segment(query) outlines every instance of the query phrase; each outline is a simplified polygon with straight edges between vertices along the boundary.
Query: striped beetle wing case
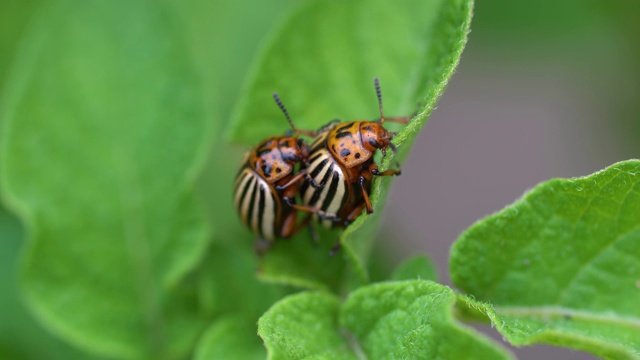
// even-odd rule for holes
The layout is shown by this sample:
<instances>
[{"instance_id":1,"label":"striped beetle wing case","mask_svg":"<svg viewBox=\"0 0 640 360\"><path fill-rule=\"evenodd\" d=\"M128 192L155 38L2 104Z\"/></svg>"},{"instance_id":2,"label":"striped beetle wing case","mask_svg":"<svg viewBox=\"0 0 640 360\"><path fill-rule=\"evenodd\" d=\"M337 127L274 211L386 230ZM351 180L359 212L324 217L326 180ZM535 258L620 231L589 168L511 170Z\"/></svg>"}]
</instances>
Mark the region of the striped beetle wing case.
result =
<instances>
[{"instance_id":1,"label":"striped beetle wing case","mask_svg":"<svg viewBox=\"0 0 640 360\"><path fill-rule=\"evenodd\" d=\"M295 166L306 159L308 155L308 145L299 138L288 136L267 138L246 154L234 185L234 204L237 212L245 225L251 229L259 238L272 242L277 238L289 237L293 233L296 221L296 213L293 207L295 197L303 178L295 175Z\"/></svg>"}]
</instances>

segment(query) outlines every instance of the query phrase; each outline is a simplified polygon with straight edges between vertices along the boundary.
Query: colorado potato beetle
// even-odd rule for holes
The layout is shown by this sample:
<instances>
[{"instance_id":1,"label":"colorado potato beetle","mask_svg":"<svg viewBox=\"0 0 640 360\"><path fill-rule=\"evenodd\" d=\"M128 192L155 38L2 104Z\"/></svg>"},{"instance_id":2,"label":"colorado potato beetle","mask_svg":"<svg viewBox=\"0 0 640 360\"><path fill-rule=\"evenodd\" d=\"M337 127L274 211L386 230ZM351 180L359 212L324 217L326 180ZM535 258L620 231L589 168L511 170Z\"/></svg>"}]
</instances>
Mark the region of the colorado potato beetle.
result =
<instances>
[{"instance_id":1,"label":"colorado potato beetle","mask_svg":"<svg viewBox=\"0 0 640 360\"><path fill-rule=\"evenodd\" d=\"M376 121L361 120L342 123L333 122L322 128L312 142L307 164L307 180L301 189L301 196L304 205L329 213L335 214L335 218L317 219L326 227L346 227L365 209L370 215L374 210L369 197L373 176L389 176L400 175L401 171L397 169L379 170L373 158L379 148L384 156L388 147L395 152L395 147L391 142L394 134L383 127L385 120L382 104L382 98L378 78L374 82L379 105L380 119ZM405 117L394 117L386 120L405 123L410 119Z\"/></svg>"},{"instance_id":2,"label":"colorado potato beetle","mask_svg":"<svg viewBox=\"0 0 640 360\"><path fill-rule=\"evenodd\" d=\"M292 236L309 222L310 216L301 222L296 224L296 209L325 219L335 219L335 217L308 206L295 204L295 197L298 192L306 174L306 169L301 169L296 172L296 165L305 162L309 154L309 146L303 139L299 138L299 134L313 134L310 132L296 129L286 109L277 94L273 93L274 99L284 114L291 127L292 134L267 138L245 154L242 164L234 184L234 205L244 224L250 228L258 237L255 246L256 253L262 253L278 238L287 238Z\"/></svg>"}]
</instances>

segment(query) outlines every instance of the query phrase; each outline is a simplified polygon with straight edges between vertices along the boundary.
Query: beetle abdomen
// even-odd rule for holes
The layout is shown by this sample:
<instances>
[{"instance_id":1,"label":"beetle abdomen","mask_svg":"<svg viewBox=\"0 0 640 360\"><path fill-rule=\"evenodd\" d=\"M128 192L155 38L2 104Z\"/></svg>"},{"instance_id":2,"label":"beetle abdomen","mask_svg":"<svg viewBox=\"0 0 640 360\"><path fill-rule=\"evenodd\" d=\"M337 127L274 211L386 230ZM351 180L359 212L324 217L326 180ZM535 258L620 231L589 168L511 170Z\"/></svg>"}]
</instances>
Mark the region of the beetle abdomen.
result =
<instances>
[{"instance_id":1,"label":"beetle abdomen","mask_svg":"<svg viewBox=\"0 0 640 360\"><path fill-rule=\"evenodd\" d=\"M278 229L280 229L279 219L281 218L282 205L272 187L263 179L250 169L245 168L240 173L235 183L235 190L234 201L235 207L245 225L249 226L255 234L259 234L263 238L269 241L273 241L280 235Z\"/></svg>"}]
</instances>

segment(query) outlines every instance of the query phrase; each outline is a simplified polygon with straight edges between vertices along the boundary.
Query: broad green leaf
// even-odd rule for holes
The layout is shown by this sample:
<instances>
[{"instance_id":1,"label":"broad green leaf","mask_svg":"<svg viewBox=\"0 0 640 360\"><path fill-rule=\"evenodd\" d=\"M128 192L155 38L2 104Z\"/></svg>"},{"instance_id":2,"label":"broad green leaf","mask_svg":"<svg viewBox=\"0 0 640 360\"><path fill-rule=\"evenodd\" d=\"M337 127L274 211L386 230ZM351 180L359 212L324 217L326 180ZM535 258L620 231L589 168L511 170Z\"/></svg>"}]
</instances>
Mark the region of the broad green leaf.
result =
<instances>
[{"instance_id":1,"label":"broad green leaf","mask_svg":"<svg viewBox=\"0 0 640 360\"><path fill-rule=\"evenodd\" d=\"M268 351L268 359L272 360L287 359L342 359L357 360L358 358L349 345L339 330L339 323L340 301L334 296L324 292L307 292L290 296L277 303L261 317L258 323L258 333L263 340Z\"/></svg>"},{"instance_id":2,"label":"broad green leaf","mask_svg":"<svg viewBox=\"0 0 640 360\"><path fill-rule=\"evenodd\" d=\"M4 84L11 64L14 60L16 49L31 18L42 0L5 0L0 3L0 97L3 91L2 87Z\"/></svg>"},{"instance_id":3,"label":"broad green leaf","mask_svg":"<svg viewBox=\"0 0 640 360\"><path fill-rule=\"evenodd\" d=\"M576 348L607 358L624 359L640 359L640 225L640 160L631 160L612 165L604 170L583 178L567 179L556 179L540 184L513 205L476 223L460 236L452 250L450 266L454 284L479 300L491 302L495 311L494 325L511 342L516 345L543 343Z\"/></svg>"},{"instance_id":4,"label":"broad green leaf","mask_svg":"<svg viewBox=\"0 0 640 360\"><path fill-rule=\"evenodd\" d=\"M207 312L215 317L209 329L199 340L196 350L196 359L217 359L228 358L233 359L260 358L264 359L265 352L261 342L257 335L257 319L274 303L290 291L286 289L266 284L256 279L255 274L257 260L252 252L239 246L223 245L216 244L208 251L208 255L195 275L201 283L201 292L200 301L207 306Z\"/></svg>"},{"instance_id":5,"label":"broad green leaf","mask_svg":"<svg viewBox=\"0 0 640 360\"><path fill-rule=\"evenodd\" d=\"M256 279L257 261L255 255L249 248L245 248L231 244L214 244L208 249L207 254L201 265L193 275L201 281L201 302L208 307L209 312L213 315L222 316L232 314L242 314L244 318L255 322L275 302L289 293L290 289L270 285Z\"/></svg>"},{"instance_id":6,"label":"broad green leaf","mask_svg":"<svg viewBox=\"0 0 640 360\"><path fill-rule=\"evenodd\" d=\"M6 89L2 146L2 182L4 195L26 224L29 240L24 260L23 279L24 291L32 310L46 327L68 341L93 352L119 358L173 357L185 355L208 320L198 315L195 290L178 282L196 264L205 248L208 229L191 191L197 157L202 151L208 128L201 113L202 99L184 47L166 10L157 2L99 1L56 1L47 4L30 29Z\"/></svg>"},{"instance_id":7,"label":"broad green leaf","mask_svg":"<svg viewBox=\"0 0 640 360\"><path fill-rule=\"evenodd\" d=\"M288 127L284 118L270 96L275 91L279 92L293 119L299 128L314 129L335 118L344 120L371 119L379 116L372 80L377 75L381 81L386 114L398 116L413 114L420 101L424 105L412 122L401 130L395 141L400 147L399 160L405 156L411 142L435 106L458 62L465 43L470 21L472 4L470 0L443 0L363 1L335 2L312 0L303 5L274 35L257 61L235 113L229 133L231 138L252 147L260 139L285 132ZM374 215L360 218L342 234L341 239L345 254L351 258L361 281L367 281L366 261L375 232L379 211ZM298 252L276 255L276 250L267 256L279 256L276 266L286 272L290 283L298 284L309 281L304 273L306 264ZM371 193L373 202L380 211L383 191L377 179ZM389 156L382 162L382 169L391 166L393 156ZM388 186L390 179L383 179L384 187ZM333 244L333 238L322 239Z\"/></svg>"},{"instance_id":8,"label":"broad green leaf","mask_svg":"<svg viewBox=\"0 0 640 360\"><path fill-rule=\"evenodd\" d=\"M510 353L472 330L456 324L452 318L452 311L457 295L447 287L423 280L409 281L380 283L360 288L350 295L342 305L335 296L320 292L309 292L291 296L274 305L259 321L259 334L264 340L269 353L269 359L410 359L511 359Z\"/></svg>"},{"instance_id":9,"label":"broad green leaf","mask_svg":"<svg viewBox=\"0 0 640 360\"><path fill-rule=\"evenodd\" d=\"M50 359L54 360L89 359L88 355L84 354L55 338L38 326L28 312L24 305L18 284L18 257L20 248L23 243L23 231L17 219L11 215L0 205L0 355L0 359Z\"/></svg>"},{"instance_id":10,"label":"broad green leaf","mask_svg":"<svg viewBox=\"0 0 640 360\"><path fill-rule=\"evenodd\" d=\"M437 272L435 267L429 258L423 255L418 255L404 261L396 267L390 278L392 280L414 280L416 279L437 281Z\"/></svg>"},{"instance_id":11,"label":"broad green leaf","mask_svg":"<svg viewBox=\"0 0 640 360\"><path fill-rule=\"evenodd\" d=\"M511 355L504 349L471 329L459 325L453 320L452 312L456 299L456 294L448 287L424 280L380 283L365 287L356 291L347 298L341 314L341 322L354 336L363 352L370 359L470 359L512 359Z\"/></svg>"},{"instance_id":12,"label":"broad green leaf","mask_svg":"<svg viewBox=\"0 0 640 360\"><path fill-rule=\"evenodd\" d=\"M230 316L225 318L219 319L207 330L201 340L199 345L196 349L194 359L199 360L235 359L239 360L252 359L258 360L265 359L266 353L261 341L256 332L257 332L255 321L247 321L244 316Z\"/></svg>"},{"instance_id":13,"label":"broad green leaf","mask_svg":"<svg viewBox=\"0 0 640 360\"><path fill-rule=\"evenodd\" d=\"M244 77L266 34L277 26L296 2L292 0L280 0L267 2L256 0L232 1L226 2L202 0L168 0L180 23L180 28L184 33L202 84L208 113L221 131L229 123L231 110L239 95ZM213 160L219 160L220 147L212 147ZM215 138L219 140L216 133Z\"/></svg>"}]
</instances>

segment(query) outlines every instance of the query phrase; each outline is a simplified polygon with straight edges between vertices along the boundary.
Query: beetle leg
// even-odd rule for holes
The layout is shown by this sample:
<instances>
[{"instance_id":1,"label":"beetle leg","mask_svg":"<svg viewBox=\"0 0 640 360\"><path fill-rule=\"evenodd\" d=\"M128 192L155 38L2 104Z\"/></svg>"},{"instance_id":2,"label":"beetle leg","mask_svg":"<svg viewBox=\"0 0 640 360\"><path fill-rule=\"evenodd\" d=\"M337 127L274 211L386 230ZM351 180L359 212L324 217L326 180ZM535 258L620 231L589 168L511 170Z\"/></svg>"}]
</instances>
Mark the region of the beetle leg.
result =
<instances>
[{"instance_id":1,"label":"beetle leg","mask_svg":"<svg viewBox=\"0 0 640 360\"><path fill-rule=\"evenodd\" d=\"M316 183L314 179L308 174L306 174L306 178L310 185L315 189L321 189L324 187L325 183L321 182L320 184Z\"/></svg>"},{"instance_id":2,"label":"beetle leg","mask_svg":"<svg viewBox=\"0 0 640 360\"><path fill-rule=\"evenodd\" d=\"M382 172L380 172L378 168L374 168L370 170L372 175L379 176L396 176L401 175L401 170L399 169L389 169Z\"/></svg>"},{"instance_id":3,"label":"beetle leg","mask_svg":"<svg viewBox=\"0 0 640 360\"><path fill-rule=\"evenodd\" d=\"M359 179L359 184L362 191L365 207L366 205L367 214L370 214L374 212L374 210L369 198L369 196L364 186L366 179L364 176L360 176ZM361 212L362 208L360 208ZM356 214L356 216L354 218L358 216Z\"/></svg>"},{"instance_id":4,"label":"beetle leg","mask_svg":"<svg viewBox=\"0 0 640 360\"><path fill-rule=\"evenodd\" d=\"M283 185L277 185L275 186L275 190L280 191L285 189L295 184L301 179L307 175L306 169L302 169L299 173L294 176L290 181Z\"/></svg>"},{"instance_id":5,"label":"beetle leg","mask_svg":"<svg viewBox=\"0 0 640 360\"><path fill-rule=\"evenodd\" d=\"M315 181L306 170L307 169L303 169L300 173L304 171L304 175L311 186L315 189L322 189L326 183L322 182L319 184L315 182ZM306 168L310 168L310 164L306 158L304 162Z\"/></svg>"},{"instance_id":6,"label":"beetle leg","mask_svg":"<svg viewBox=\"0 0 640 360\"><path fill-rule=\"evenodd\" d=\"M306 226L308 228L310 237L313 244L317 244L319 242L317 234L315 230L311 221L313 213L309 213L301 222L291 229L287 235L289 237L296 235L302 228Z\"/></svg>"},{"instance_id":7,"label":"beetle leg","mask_svg":"<svg viewBox=\"0 0 640 360\"><path fill-rule=\"evenodd\" d=\"M366 205L365 201L354 208L344 221L344 225L345 227L351 224L362 212Z\"/></svg>"},{"instance_id":8,"label":"beetle leg","mask_svg":"<svg viewBox=\"0 0 640 360\"><path fill-rule=\"evenodd\" d=\"M312 214L316 214L319 218L326 220L329 220L335 222L341 221L341 218L338 217L334 214L328 213L317 209L302 205L294 204L290 205L290 206L297 210L307 212Z\"/></svg>"},{"instance_id":9,"label":"beetle leg","mask_svg":"<svg viewBox=\"0 0 640 360\"><path fill-rule=\"evenodd\" d=\"M311 214L316 214L319 218L336 222L343 220L334 214L328 213L321 210L317 209L304 205L299 205L294 203L292 198L288 197L283 197L283 199L288 205L294 209L305 212Z\"/></svg>"},{"instance_id":10,"label":"beetle leg","mask_svg":"<svg viewBox=\"0 0 640 360\"><path fill-rule=\"evenodd\" d=\"M296 225L297 212L293 211L292 212L288 214L286 218L284 219L282 227L281 234L280 234L282 238L288 238L294 235L299 229Z\"/></svg>"},{"instance_id":11,"label":"beetle leg","mask_svg":"<svg viewBox=\"0 0 640 360\"><path fill-rule=\"evenodd\" d=\"M318 131L307 130L297 129L297 131L298 133L306 136L309 137L313 138L317 136L318 132Z\"/></svg>"},{"instance_id":12,"label":"beetle leg","mask_svg":"<svg viewBox=\"0 0 640 360\"><path fill-rule=\"evenodd\" d=\"M381 172L376 164L371 164L369 167L369 171L372 175L377 176L397 176L401 175L401 170L399 169L388 169L384 171Z\"/></svg>"}]
</instances>

